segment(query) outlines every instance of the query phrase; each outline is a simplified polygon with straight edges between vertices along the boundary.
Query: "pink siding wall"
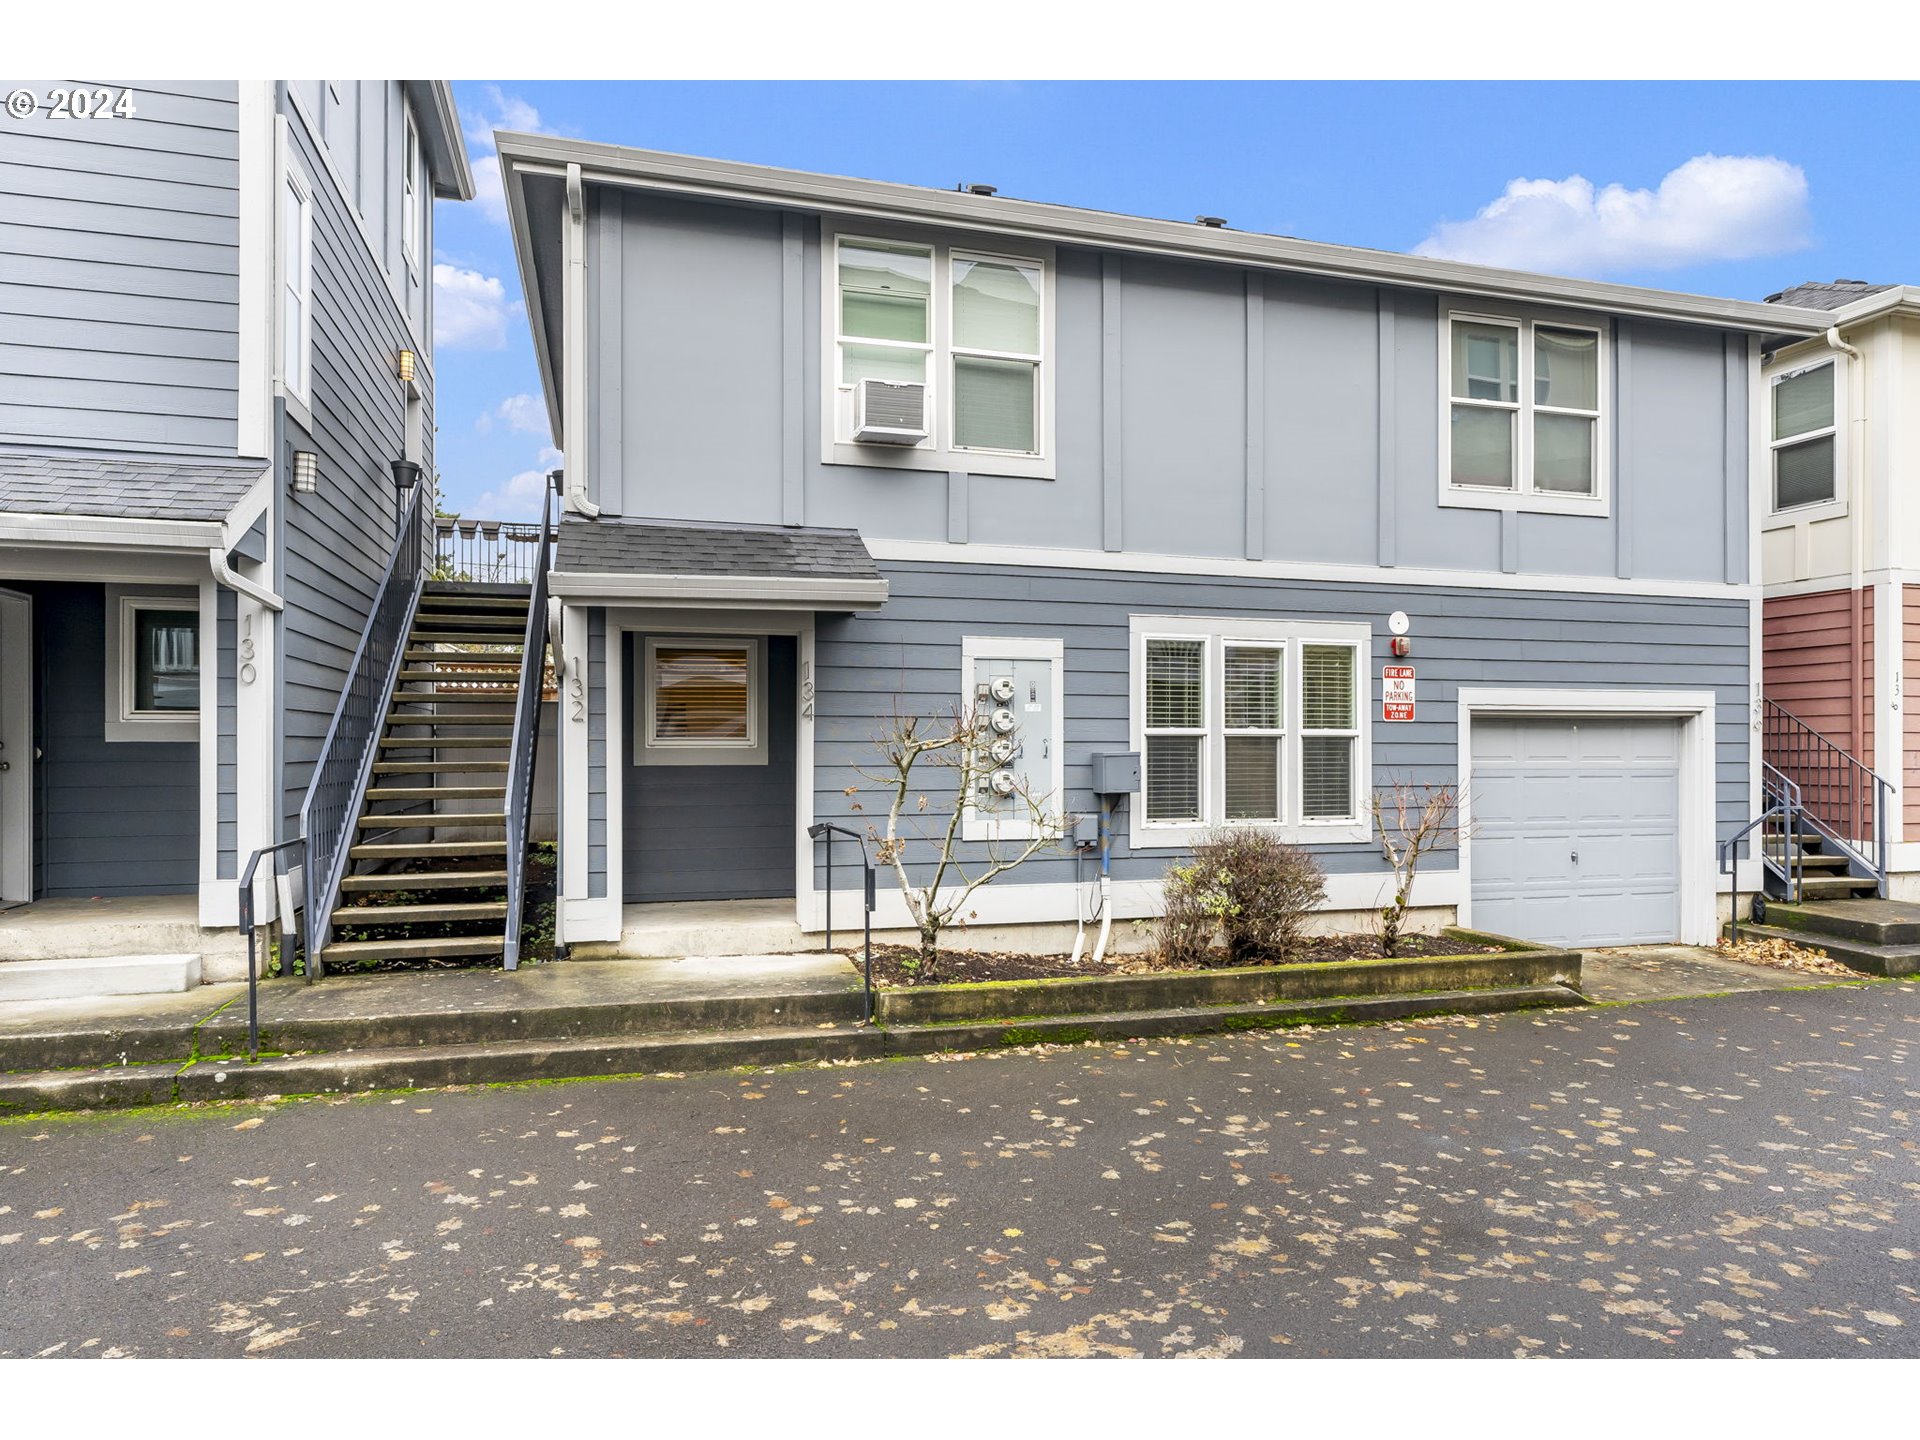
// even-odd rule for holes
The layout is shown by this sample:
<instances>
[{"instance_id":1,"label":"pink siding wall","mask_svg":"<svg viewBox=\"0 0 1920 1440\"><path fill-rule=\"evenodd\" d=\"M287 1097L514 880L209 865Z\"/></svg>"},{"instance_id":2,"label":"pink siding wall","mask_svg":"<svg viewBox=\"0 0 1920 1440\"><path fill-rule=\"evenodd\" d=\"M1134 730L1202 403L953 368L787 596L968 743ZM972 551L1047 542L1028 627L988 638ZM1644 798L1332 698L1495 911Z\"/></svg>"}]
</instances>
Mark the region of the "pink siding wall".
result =
<instances>
[{"instance_id":1,"label":"pink siding wall","mask_svg":"<svg viewBox=\"0 0 1920 1440\"><path fill-rule=\"evenodd\" d=\"M1783 706L1834 743L1867 760L1872 736L1870 717L1872 590L1849 589L1770 598L1763 602L1763 689L1766 697ZM1860 660L1857 669L1849 611L1858 604L1862 618ZM1910 602L1920 607L1920 594Z\"/></svg>"}]
</instances>

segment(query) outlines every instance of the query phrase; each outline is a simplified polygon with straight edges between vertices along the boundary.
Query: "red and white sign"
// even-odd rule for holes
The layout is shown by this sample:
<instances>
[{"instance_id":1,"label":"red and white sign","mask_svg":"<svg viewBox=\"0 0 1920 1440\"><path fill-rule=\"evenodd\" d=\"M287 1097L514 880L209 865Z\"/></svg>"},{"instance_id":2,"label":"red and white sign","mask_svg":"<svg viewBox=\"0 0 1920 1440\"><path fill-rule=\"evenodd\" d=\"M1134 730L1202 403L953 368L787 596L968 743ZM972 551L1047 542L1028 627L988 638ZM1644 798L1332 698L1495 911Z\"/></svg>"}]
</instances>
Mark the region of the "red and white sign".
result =
<instances>
[{"instance_id":1,"label":"red and white sign","mask_svg":"<svg viewBox=\"0 0 1920 1440\"><path fill-rule=\"evenodd\" d=\"M1389 722L1400 721L1413 721L1415 717L1415 669L1411 666L1384 666L1382 673L1382 719Z\"/></svg>"}]
</instances>

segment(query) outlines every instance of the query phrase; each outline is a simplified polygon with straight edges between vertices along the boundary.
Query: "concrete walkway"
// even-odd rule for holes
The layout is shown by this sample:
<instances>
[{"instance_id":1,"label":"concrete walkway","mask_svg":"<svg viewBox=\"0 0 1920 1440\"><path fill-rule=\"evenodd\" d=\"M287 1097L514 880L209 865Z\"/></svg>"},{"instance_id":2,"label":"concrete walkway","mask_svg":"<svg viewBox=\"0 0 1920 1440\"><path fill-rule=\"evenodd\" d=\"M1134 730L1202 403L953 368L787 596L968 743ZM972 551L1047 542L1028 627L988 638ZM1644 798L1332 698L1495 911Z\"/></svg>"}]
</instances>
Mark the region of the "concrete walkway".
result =
<instances>
[{"instance_id":1,"label":"concrete walkway","mask_svg":"<svg viewBox=\"0 0 1920 1440\"><path fill-rule=\"evenodd\" d=\"M1851 983L1847 978L1747 963L1727 958L1706 947L1673 944L1582 950L1582 993L1602 1003L1659 1000Z\"/></svg>"}]
</instances>

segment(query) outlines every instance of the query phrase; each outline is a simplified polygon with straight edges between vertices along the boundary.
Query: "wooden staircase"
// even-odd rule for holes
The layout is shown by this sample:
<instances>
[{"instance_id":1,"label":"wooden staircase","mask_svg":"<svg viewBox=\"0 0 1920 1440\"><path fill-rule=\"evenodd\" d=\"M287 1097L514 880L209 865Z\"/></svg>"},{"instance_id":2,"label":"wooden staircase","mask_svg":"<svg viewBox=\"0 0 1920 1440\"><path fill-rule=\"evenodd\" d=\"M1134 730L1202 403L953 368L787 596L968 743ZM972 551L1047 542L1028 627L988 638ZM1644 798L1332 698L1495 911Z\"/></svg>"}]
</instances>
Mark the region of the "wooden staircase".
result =
<instances>
[{"instance_id":1,"label":"wooden staircase","mask_svg":"<svg viewBox=\"0 0 1920 1440\"><path fill-rule=\"evenodd\" d=\"M424 584L383 724L362 811L357 817L339 904L332 914L333 937L321 954L326 970L350 970L376 961L493 958L504 955L509 904L506 793L530 596L529 585L428 581Z\"/></svg>"}]
</instances>

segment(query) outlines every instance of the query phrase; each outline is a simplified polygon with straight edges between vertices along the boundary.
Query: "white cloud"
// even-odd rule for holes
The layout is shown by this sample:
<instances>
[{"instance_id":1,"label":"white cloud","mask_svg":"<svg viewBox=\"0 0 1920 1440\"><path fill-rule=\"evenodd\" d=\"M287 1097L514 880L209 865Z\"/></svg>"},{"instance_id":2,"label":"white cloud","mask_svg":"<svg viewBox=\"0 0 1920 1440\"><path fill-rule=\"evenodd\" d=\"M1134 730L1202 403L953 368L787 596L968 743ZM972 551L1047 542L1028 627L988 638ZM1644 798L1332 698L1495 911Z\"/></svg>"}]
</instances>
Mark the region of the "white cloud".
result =
<instances>
[{"instance_id":1,"label":"white cloud","mask_svg":"<svg viewBox=\"0 0 1920 1440\"><path fill-rule=\"evenodd\" d=\"M472 168L475 185L475 204L489 220L504 226L508 219L499 161L494 147L493 132L497 129L531 133L553 133L543 125L537 108L518 97L507 94L496 84L485 86L487 103L471 112L464 131L474 154Z\"/></svg>"},{"instance_id":2,"label":"white cloud","mask_svg":"<svg viewBox=\"0 0 1920 1440\"><path fill-rule=\"evenodd\" d=\"M480 415L475 427L482 435L491 433L496 424L504 425L508 431L546 437L550 435L549 417L544 401L536 394L522 393L506 397L496 406Z\"/></svg>"},{"instance_id":3,"label":"white cloud","mask_svg":"<svg viewBox=\"0 0 1920 1440\"><path fill-rule=\"evenodd\" d=\"M477 498L470 510L461 511L475 519L535 520L539 518L549 472L563 464L562 452L548 445L540 450L533 468L515 474Z\"/></svg>"},{"instance_id":4,"label":"white cloud","mask_svg":"<svg viewBox=\"0 0 1920 1440\"><path fill-rule=\"evenodd\" d=\"M1578 174L1562 180L1515 179L1471 220L1440 223L1415 250L1415 254L1527 270L1586 275L1666 268L1784 253L1807 245L1810 220L1804 171L1772 156L1721 156L1708 153L1691 158L1663 177L1656 189L1629 189L1617 183L1599 187Z\"/></svg>"},{"instance_id":5,"label":"white cloud","mask_svg":"<svg viewBox=\"0 0 1920 1440\"><path fill-rule=\"evenodd\" d=\"M489 153L472 161L472 170L475 188L474 203L489 220L503 226L509 221L499 159L496 154Z\"/></svg>"},{"instance_id":6,"label":"white cloud","mask_svg":"<svg viewBox=\"0 0 1920 1440\"><path fill-rule=\"evenodd\" d=\"M434 299L434 335L436 347L451 348L499 349L505 345L507 319L519 306L509 301L503 281L473 270L437 261L433 267Z\"/></svg>"}]
</instances>

